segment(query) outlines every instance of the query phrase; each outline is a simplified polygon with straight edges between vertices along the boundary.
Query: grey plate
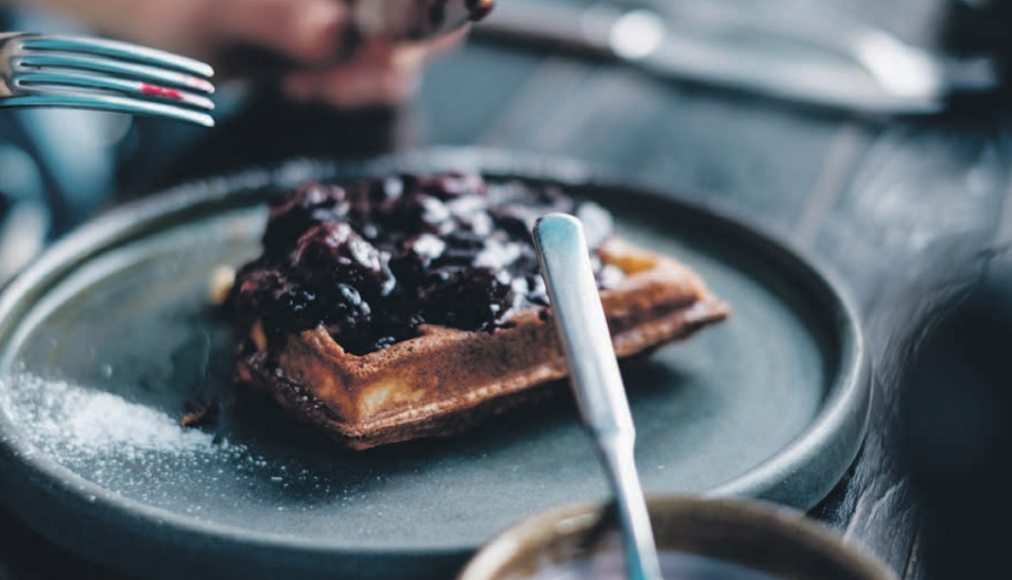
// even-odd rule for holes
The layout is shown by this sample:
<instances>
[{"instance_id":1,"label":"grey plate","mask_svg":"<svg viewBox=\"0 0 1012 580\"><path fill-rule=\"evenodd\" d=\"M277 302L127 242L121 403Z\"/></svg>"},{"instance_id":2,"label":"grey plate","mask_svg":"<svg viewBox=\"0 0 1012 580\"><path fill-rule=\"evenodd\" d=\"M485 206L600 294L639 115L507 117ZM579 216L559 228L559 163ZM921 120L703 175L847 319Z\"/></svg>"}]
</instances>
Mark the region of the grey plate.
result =
<instances>
[{"instance_id":1,"label":"grey plate","mask_svg":"<svg viewBox=\"0 0 1012 580\"><path fill-rule=\"evenodd\" d=\"M207 284L217 264L238 264L257 253L265 212L262 202L278 188L312 176L343 178L395 169L427 170L480 168L491 174L553 179L614 209L621 232L641 244L678 256L700 272L735 311L728 321L628 369L626 379L639 432L638 461L647 491L746 495L806 508L824 497L854 459L863 435L869 402L860 330L852 310L830 282L805 261L768 238L729 219L658 194L598 184L574 163L489 152L439 151L358 164L293 163L276 172L259 171L190 186L110 213L54 247L0 296L0 499L29 523L64 546L120 569L142 575L311 576L440 576L451 572L470 552L510 524L554 505L606 496L604 481L570 402L565 398L503 417L456 439L413 443L357 455L336 449L324 438L285 418L265 398L237 396L227 384L232 344L227 328L208 305ZM187 400L222 397L223 415L214 430L184 430L175 425Z\"/></svg>"}]
</instances>

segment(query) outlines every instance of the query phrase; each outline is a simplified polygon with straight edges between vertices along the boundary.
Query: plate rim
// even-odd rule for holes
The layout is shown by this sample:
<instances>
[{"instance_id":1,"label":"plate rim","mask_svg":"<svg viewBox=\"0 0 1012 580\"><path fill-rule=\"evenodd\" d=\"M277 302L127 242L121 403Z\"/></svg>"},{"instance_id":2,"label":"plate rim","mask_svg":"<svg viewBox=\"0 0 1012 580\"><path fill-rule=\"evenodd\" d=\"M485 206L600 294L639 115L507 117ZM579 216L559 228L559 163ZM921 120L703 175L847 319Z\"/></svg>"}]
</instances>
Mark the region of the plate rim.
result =
<instances>
[{"instance_id":1,"label":"plate rim","mask_svg":"<svg viewBox=\"0 0 1012 580\"><path fill-rule=\"evenodd\" d=\"M844 283L826 265L778 234L723 206L686 199L678 194L591 169L582 160L495 149L444 147L351 160L295 159L271 168L251 168L221 176L192 181L113 209L60 240L0 291L0 344L7 343L38 296L43 294L78 265L132 238L143 237L152 225L161 230L194 215L206 215L213 206L236 208L261 202L266 188L290 187L306 179L364 175L390 171L457 169L554 181L566 186L621 189L682 211L758 245L758 251L777 260L777 271L792 270L792 278L804 277L809 285L803 292L831 302L834 334L839 335L839 361L825 400L813 420L778 452L746 472L702 495L715 496L740 496L783 503L792 490L782 482L831 448L827 435L848 430L853 434L844 449L834 451L847 456L808 493L808 501L788 503L806 511L823 499L839 481L855 459L866 435L871 399L869 362L859 314ZM24 454L11 440L9 418L0 411L0 486L11 487L10 478L42 487L37 491L47 498L76 501L77 509L98 514L103 507L110 522L118 515L141 519L130 524L159 527L159 534L176 534L179 539L191 536L227 543L240 550L254 548L299 552L303 556L374 557L464 557L483 543L412 548L347 546L272 532L242 530L237 526L204 521L122 497L88 481L45 456ZM5 498L3 503L22 520L34 521L32 514ZM63 544L50 530L38 530L51 540ZM78 546L64 546L80 553Z\"/></svg>"}]
</instances>

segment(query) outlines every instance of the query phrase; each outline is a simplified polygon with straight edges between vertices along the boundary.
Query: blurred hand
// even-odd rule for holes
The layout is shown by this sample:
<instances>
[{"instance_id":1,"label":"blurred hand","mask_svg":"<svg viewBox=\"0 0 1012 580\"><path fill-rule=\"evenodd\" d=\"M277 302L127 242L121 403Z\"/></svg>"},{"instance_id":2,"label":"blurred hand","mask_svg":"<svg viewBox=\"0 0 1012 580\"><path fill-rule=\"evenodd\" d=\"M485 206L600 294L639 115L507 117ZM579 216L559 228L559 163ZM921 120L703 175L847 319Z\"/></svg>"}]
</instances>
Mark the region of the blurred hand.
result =
<instances>
[{"instance_id":1,"label":"blurred hand","mask_svg":"<svg viewBox=\"0 0 1012 580\"><path fill-rule=\"evenodd\" d=\"M376 41L358 51L352 59L335 64L334 60L343 46L348 19L348 7L343 0L15 0L28 5L43 6L75 17L109 35L216 63L220 56L231 47L255 45L274 51L290 59L296 66L281 78L282 89L291 97L300 100L321 100L343 107L396 103L412 95L418 83L420 70L427 58L456 44L461 34L427 45L396 46Z\"/></svg>"}]
</instances>

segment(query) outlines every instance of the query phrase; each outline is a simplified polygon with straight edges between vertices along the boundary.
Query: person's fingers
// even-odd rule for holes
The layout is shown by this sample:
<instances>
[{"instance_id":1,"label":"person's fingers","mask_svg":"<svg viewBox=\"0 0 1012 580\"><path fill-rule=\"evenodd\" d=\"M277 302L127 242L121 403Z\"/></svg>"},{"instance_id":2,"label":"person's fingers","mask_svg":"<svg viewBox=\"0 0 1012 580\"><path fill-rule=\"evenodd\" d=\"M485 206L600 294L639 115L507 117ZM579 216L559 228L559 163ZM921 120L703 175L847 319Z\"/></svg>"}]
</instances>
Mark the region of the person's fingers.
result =
<instances>
[{"instance_id":1,"label":"person's fingers","mask_svg":"<svg viewBox=\"0 0 1012 580\"><path fill-rule=\"evenodd\" d=\"M419 69L398 67L391 59L381 63L371 59L356 61L328 71L295 73L285 79L284 89L290 97L299 100L320 100L336 106L349 108L372 104L395 104L408 99L414 94L420 82Z\"/></svg>"},{"instance_id":2,"label":"person's fingers","mask_svg":"<svg viewBox=\"0 0 1012 580\"><path fill-rule=\"evenodd\" d=\"M405 101L415 94L421 82L421 70L427 62L455 48L466 36L468 30L462 30L432 42L397 46L378 41L360 48L353 60L324 71L307 71L292 73L285 78L283 88L290 98L298 100L321 100L340 107L354 107L371 104L394 104Z\"/></svg>"},{"instance_id":3,"label":"person's fingers","mask_svg":"<svg viewBox=\"0 0 1012 580\"><path fill-rule=\"evenodd\" d=\"M466 28L426 43L417 43L400 46L391 52L390 59L395 66L403 70L419 69L429 62L457 48L466 37L468 31Z\"/></svg>"},{"instance_id":4,"label":"person's fingers","mask_svg":"<svg viewBox=\"0 0 1012 580\"><path fill-rule=\"evenodd\" d=\"M434 40L427 45L427 54L428 58L437 58L459 47L467 37L470 31L470 24L458 30Z\"/></svg>"},{"instance_id":5,"label":"person's fingers","mask_svg":"<svg viewBox=\"0 0 1012 580\"><path fill-rule=\"evenodd\" d=\"M400 71L388 68L367 68L359 70L342 69L325 73L317 73L310 75L297 75L286 80L285 88L290 97L300 100L313 100L322 101L340 108L352 108L369 105L392 105L405 101L413 95L419 82L417 73Z\"/></svg>"},{"instance_id":6,"label":"person's fingers","mask_svg":"<svg viewBox=\"0 0 1012 580\"><path fill-rule=\"evenodd\" d=\"M222 31L227 41L261 45L303 62L325 61L338 53L347 19L347 7L341 0L219 0L219 9L217 13Z\"/></svg>"}]
</instances>

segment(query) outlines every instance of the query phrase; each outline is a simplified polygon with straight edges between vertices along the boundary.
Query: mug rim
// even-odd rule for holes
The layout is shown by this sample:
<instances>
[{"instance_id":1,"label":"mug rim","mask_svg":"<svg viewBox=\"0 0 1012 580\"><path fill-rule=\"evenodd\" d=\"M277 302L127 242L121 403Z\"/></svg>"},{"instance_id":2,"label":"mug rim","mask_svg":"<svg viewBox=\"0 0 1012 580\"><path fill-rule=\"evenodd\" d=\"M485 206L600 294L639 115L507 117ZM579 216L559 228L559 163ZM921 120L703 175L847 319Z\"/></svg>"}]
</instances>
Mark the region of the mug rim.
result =
<instances>
[{"instance_id":1,"label":"mug rim","mask_svg":"<svg viewBox=\"0 0 1012 580\"><path fill-rule=\"evenodd\" d=\"M810 550L836 562L842 571L848 571L865 580L898 580L898 576L884 563L861 546L848 542L825 526L807 518L803 512L787 507L762 501L722 498L709 498L675 495L654 495L646 498L652 519L696 521L697 527L702 520L715 525L739 528L742 524L764 528L764 534L805 545ZM595 524L606 504L599 502L582 502L562 506L537 514L514 525L497 535L474 555L459 574L458 580L497 580L513 564L540 552L554 540L579 534ZM740 561L744 566L752 565L747 561Z\"/></svg>"}]
</instances>

